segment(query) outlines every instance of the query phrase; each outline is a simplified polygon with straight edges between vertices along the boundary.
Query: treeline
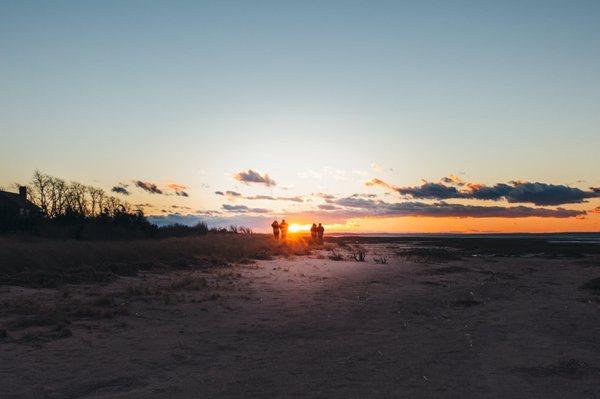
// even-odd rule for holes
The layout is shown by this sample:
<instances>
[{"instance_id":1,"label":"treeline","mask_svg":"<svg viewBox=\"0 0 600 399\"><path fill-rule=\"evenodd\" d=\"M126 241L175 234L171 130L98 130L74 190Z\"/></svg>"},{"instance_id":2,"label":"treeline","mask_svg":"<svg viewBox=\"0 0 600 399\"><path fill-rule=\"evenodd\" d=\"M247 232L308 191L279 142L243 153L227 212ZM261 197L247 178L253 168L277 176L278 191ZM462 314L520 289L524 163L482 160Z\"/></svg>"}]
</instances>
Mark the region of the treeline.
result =
<instances>
[{"instance_id":1,"label":"treeline","mask_svg":"<svg viewBox=\"0 0 600 399\"><path fill-rule=\"evenodd\" d=\"M83 239L130 239L201 235L211 232L247 233L252 232L247 229L232 228L228 229L209 229L205 222L201 222L194 226L176 225L159 227L149 222L141 209L106 193L103 189L74 182L68 182L59 178L35 170L31 182L26 186L28 199L40 208L40 214L18 219L11 219L12 223L0 223L0 231L27 233L45 237Z\"/></svg>"},{"instance_id":2,"label":"treeline","mask_svg":"<svg viewBox=\"0 0 600 399\"><path fill-rule=\"evenodd\" d=\"M112 217L123 213L128 214L134 213L130 204L106 193L103 189L85 185L77 182L68 182L59 178L35 171L32 179L27 188L29 199L40 208L43 215L49 219L56 219L67 216L88 217L107 216ZM141 213L141 209L137 209L135 213Z\"/></svg>"}]
</instances>

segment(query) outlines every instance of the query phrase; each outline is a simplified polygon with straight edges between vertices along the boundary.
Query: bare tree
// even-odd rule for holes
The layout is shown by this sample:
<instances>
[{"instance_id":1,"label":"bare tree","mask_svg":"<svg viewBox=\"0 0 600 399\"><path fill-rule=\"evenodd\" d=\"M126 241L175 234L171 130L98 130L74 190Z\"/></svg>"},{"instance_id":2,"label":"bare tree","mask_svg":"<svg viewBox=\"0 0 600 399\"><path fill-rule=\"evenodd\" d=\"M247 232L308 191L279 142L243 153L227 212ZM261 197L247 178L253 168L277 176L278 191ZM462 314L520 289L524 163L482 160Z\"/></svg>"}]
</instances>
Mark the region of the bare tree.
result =
<instances>
[{"instance_id":1,"label":"bare tree","mask_svg":"<svg viewBox=\"0 0 600 399\"><path fill-rule=\"evenodd\" d=\"M111 196L107 196L104 190L76 182L67 183L65 180L42 173L36 170L31 181L28 191L32 201L41 208L42 212L50 218L55 218L70 212L86 217L107 214L110 216L120 213L132 213L133 209L131 205L116 198Z\"/></svg>"},{"instance_id":2,"label":"bare tree","mask_svg":"<svg viewBox=\"0 0 600 399\"><path fill-rule=\"evenodd\" d=\"M101 213L102 209L102 203L105 196L104 190L90 186L88 186L87 189L90 201L89 207L91 216L97 216Z\"/></svg>"},{"instance_id":3,"label":"bare tree","mask_svg":"<svg viewBox=\"0 0 600 399\"><path fill-rule=\"evenodd\" d=\"M49 215L49 201L48 197L49 185L49 180L50 176L41 173L39 170L34 171L32 180L30 184L29 194L32 201L41 209L44 214Z\"/></svg>"},{"instance_id":4,"label":"bare tree","mask_svg":"<svg viewBox=\"0 0 600 399\"><path fill-rule=\"evenodd\" d=\"M68 186L66 182L62 179L50 176L49 176L49 197L50 209L49 216L53 218L57 217L66 213L68 206Z\"/></svg>"},{"instance_id":5,"label":"bare tree","mask_svg":"<svg viewBox=\"0 0 600 399\"><path fill-rule=\"evenodd\" d=\"M68 188L67 194L69 207L77 214L84 217L88 215L88 211L87 207L88 203L88 199L86 198L87 192L87 188L83 184L75 182L71 182Z\"/></svg>"}]
</instances>

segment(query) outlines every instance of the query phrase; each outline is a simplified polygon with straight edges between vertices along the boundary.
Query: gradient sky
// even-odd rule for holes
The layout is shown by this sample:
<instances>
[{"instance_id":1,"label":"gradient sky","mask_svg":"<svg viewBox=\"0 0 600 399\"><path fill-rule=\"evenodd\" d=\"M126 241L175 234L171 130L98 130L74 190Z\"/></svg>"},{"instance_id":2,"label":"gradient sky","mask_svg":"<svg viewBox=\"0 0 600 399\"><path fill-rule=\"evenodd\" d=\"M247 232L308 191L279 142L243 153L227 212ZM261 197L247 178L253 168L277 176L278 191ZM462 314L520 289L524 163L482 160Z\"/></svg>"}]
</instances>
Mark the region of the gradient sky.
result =
<instances>
[{"instance_id":1,"label":"gradient sky","mask_svg":"<svg viewBox=\"0 0 600 399\"><path fill-rule=\"evenodd\" d=\"M28 181L34 169L109 190L120 182L128 185L130 203L152 203L146 212L175 218L166 220L191 221L210 217L201 212L219 211L218 219L260 227L275 214L303 224L319 216L341 230L405 232L414 231L600 231L600 213L568 218L465 218L393 217L350 220L343 212L337 217L307 213L326 203L312 193L327 193L343 199L354 194L374 194L387 203L419 200L364 184L374 177L399 187L414 186L454 174L466 181L491 185L518 180L581 188L600 187L600 2L594 1L332 1L292 2L280 1L50 2L0 1L0 187ZM150 194L134 187L134 180L153 182L162 188L173 182L186 186L189 197ZM277 185L245 184L233 178L236 173L250 170L269 175ZM215 195L228 190L249 196L302 197L304 202L251 200ZM539 207L531 203L444 199L448 202L474 205ZM600 206L600 198L588 198L586 202L546 206L588 211ZM270 210L269 214L227 211L223 204Z\"/></svg>"}]
</instances>

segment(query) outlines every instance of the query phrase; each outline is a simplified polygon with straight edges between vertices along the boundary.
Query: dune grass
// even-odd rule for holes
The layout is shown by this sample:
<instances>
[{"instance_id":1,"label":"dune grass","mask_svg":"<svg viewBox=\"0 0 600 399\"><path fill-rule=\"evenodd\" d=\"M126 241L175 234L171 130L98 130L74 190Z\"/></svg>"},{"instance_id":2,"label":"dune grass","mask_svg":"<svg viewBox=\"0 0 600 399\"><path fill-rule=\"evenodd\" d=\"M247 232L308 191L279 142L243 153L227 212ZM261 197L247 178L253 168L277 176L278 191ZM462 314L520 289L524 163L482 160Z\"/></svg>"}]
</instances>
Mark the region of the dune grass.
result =
<instances>
[{"instance_id":1,"label":"dune grass","mask_svg":"<svg viewBox=\"0 0 600 399\"><path fill-rule=\"evenodd\" d=\"M152 270L185 268L194 267L198 268L216 266L234 262L244 263L251 260L268 259L274 256L288 256L309 254L311 249L307 241L300 238L283 243L272 240L270 236L258 234L210 234L202 236L124 241L87 241L13 238L7 237L0 238L0 285L16 285L38 287L55 287L67 283L105 282L119 275L135 275L138 270Z\"/></svg>"}]
</instances>

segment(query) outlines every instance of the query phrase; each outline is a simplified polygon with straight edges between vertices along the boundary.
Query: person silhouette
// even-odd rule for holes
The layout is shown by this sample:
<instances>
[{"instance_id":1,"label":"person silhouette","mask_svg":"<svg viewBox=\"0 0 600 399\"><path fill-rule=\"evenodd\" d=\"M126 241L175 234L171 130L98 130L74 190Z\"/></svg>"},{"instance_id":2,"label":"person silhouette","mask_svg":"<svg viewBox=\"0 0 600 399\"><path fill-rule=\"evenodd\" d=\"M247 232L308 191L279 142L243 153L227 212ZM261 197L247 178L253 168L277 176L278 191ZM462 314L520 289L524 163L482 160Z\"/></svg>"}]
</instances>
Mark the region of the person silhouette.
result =
<instances>
[{"instance_id":1,"label":"person silhouette","mask_svg":"<svg viewBox=\"0 0 600 399\"><path fill-rule=\"evenodd\" d=\"M317 225L314 223L313 223L310 230L311 236L312 241L316 241L317 235Z\"/></svg>"},{"instance_id":2,"label":"person silhouette","mask_svg":"<svg viewBox=\"0 0 600 399\"><path fill-rule=\"evenodd\" d=\"M280 226L276 219L271 225L271 226L273 230L273 235L276 240L279 239L280 230Z\"/></svg>"},{"instance_id":3,"label":"person silhouette","mask_svg":"<svg viewBox=\"0 0 600 399\"><path fill-rule=\"evenodd\" d=\"M279 227L281 235L281 239L284 240L286 239L287 232L288 228L288 224L286 222L283 218L281 223L279 223Z\"/></svg>"},{"instance_id":4,"label":"person silhouette","mask_svg":"<svg viewBox=\"0 0 600 399\"><path fill-rule=\"evenodd\" d=\"M321 223L319 223L317 229L317 233L319 242L322 243L323 243L324 238L324 232L325 230Z\"/></svg>"}]
</instances>

